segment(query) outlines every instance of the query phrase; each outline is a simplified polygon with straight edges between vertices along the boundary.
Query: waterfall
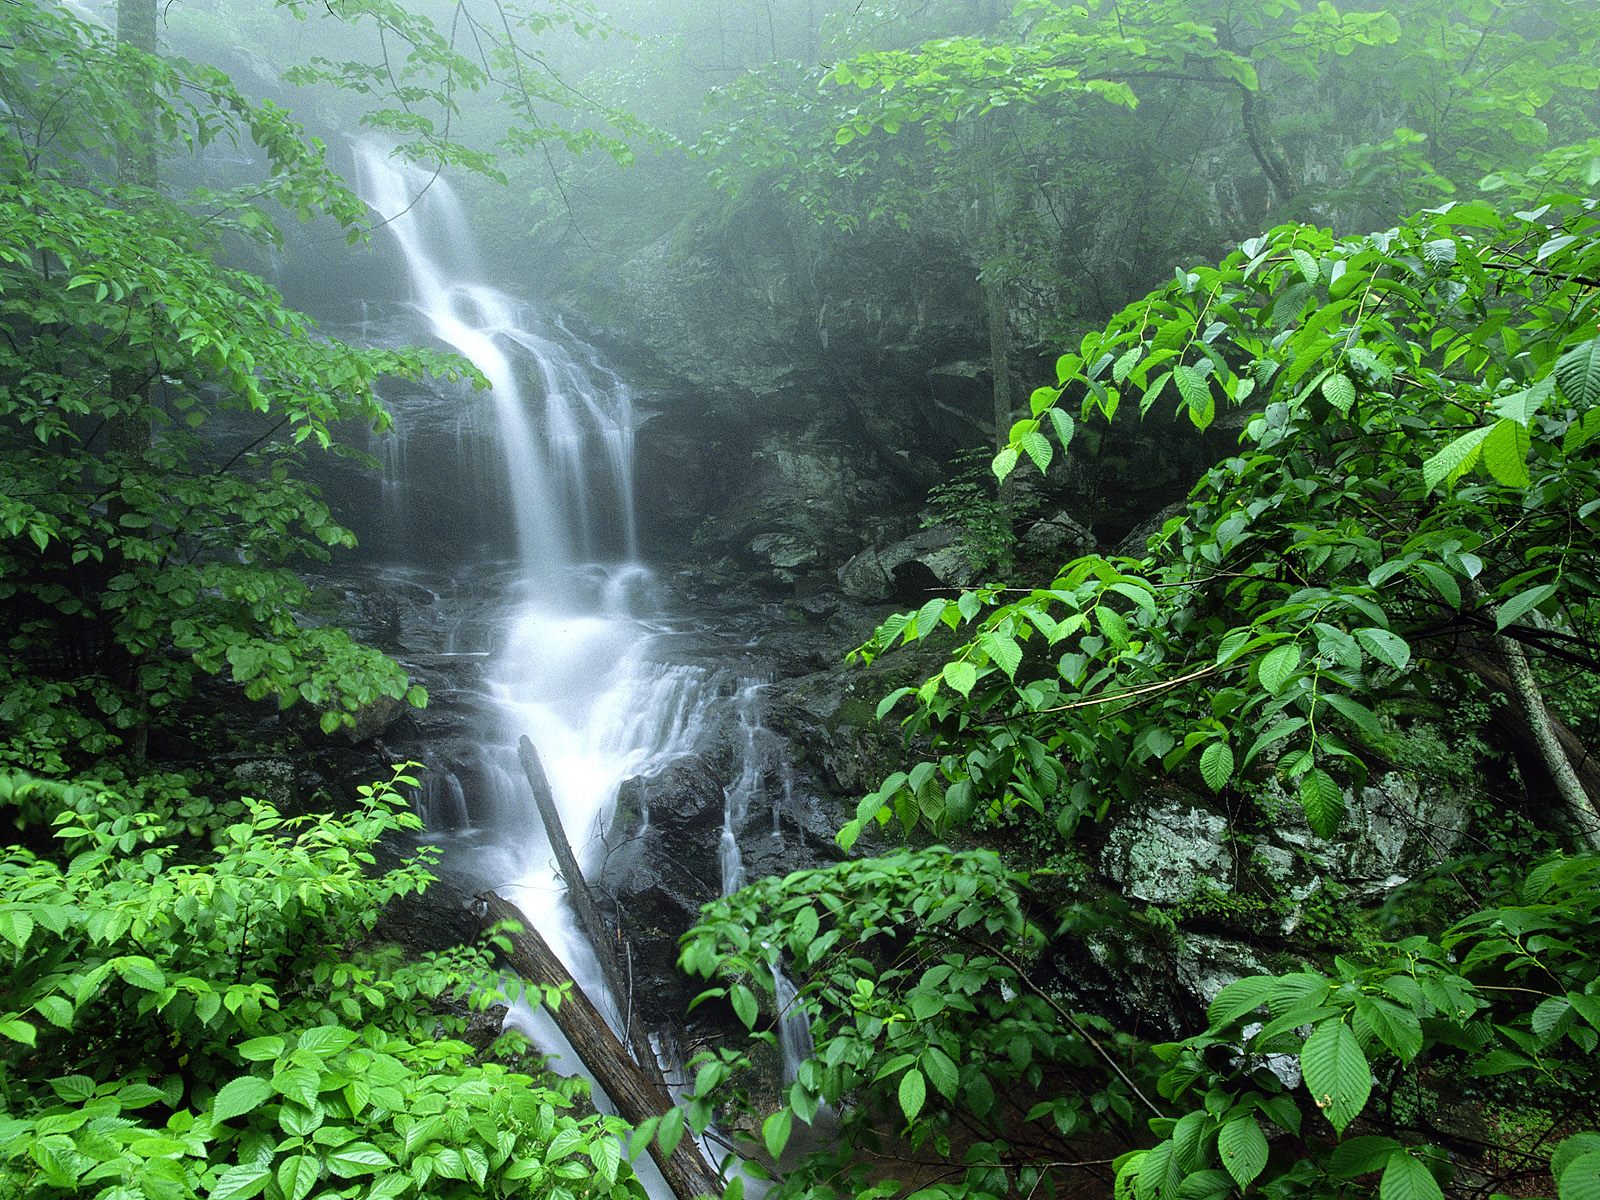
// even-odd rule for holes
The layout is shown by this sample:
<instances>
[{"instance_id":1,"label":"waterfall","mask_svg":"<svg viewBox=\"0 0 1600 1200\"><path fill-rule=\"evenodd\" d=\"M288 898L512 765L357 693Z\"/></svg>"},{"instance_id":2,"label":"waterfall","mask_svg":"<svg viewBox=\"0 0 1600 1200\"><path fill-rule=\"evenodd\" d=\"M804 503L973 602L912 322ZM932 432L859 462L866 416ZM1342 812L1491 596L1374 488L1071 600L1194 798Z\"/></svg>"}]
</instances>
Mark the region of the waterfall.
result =
<instances>
[{"instance_id":1,"label":"waterfall","mask_svg":"<svg viewBox=\"0 0 1600 1200\"><path fill-rule=\"evenodd\" d=\"M486 437L499 457L490 473L504 476L516 547L495 629L486 633L489 658L480 752L469 794L454 772L426 782L419 803L431 841L445 845L449 870L516 903L619 1033L627 1019L574 919L515 747L525 734L538 751L563 825L585 877L595 879L605 847L602 840L623 781L653 774L696 749L715 707L728 703L721 675L701 666L662 662L660 620L653 618L653 575L638 559L633 472L635 414L627 384L565 326L482 281L471 230L459 200L444 180L391 159L381 148L358 146L360 190L403 255L412 292L410 305L428 333L472 361L492 385L487 403L465 396L454 426L462 490L477 498L469 466ZM745 680L733 696L741 731L738 769L726 790L721 857L725 894L745 882L737 835L775 774L776 740L761 722L761 681ZM774 959L788 1075L810 1050L807 1023ZM583 1070L548 1015L523 1012L512 1017L564 1070ZM425 506L385 494L385 507L403 524ZM474 404L493 409L493 430L475 429ZM777 807L793 781L770 797L774 835L780 830ZM453 630L447 652L479 652ZM400 449L384 461L418 468ZM651 1195L667 1195L658 1180Z\"/></svg>"},{"instance_id":2,"label":"waterfall","mask_svg":"<svg viewBox=\"0 0 1600 1200\"><path fill-rule=\"evenodd\" d=\"M629 388L591 349L526 304L483 282L472 230L458 198L446 181L392 158L378 145L357 146L359 190L403 255L411 290L410 304L428 333L473 362L492 385L488 397L517 551L490 661L479 793L459 798L449 782L430 785L425 797L430 839L446 843L453 869L509 896L538 928L582 988L621 1026L620 997L609 997L591 952L572 920L549 845L516 754L517 739L528 735L542 760L565 831L587 875L596 867L602 832L621 783L691 751L713 697L702 668L662 664L652 653L656 635L641 618L651 605L652 575L638 562L632 484L635 417ZM459 472L470 477L471 419L462 414L455 425L463 452ZM464 396L463 407L484 401Z\"/></svg>"}]
</instances>

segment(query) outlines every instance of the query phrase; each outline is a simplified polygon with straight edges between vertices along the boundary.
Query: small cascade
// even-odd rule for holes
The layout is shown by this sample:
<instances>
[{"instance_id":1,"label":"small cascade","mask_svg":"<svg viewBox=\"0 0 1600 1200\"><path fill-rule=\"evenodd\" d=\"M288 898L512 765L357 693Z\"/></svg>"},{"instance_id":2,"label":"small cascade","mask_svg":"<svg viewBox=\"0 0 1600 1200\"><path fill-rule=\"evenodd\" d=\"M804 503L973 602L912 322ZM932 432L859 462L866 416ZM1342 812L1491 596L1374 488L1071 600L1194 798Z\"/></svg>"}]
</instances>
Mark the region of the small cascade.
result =
<instances>
[{"instance_id":1,"label":"small cascade","mask_svg":"<svg viewBox=\"0 0 1600 1200\"><path fill-rule=\"evenodd\" d=\"M800 1064L813 1055L814 1045L807 1014L799 1003L797 990L775 960L772 965L775 1004L778 1014L778 1030L783 1069L783 1081L785 1085L795 1082Z\"/></svg>"},{"instance_id":2,"label":"small cascade","mask_svg":"<svg viewBox=\"0 0 1600 1200\"><path fill-rule=\"evenodd\" d=\"M742 888L746 882L738 836L754 804L762 795L772 758L769 734L763 725L761 713L761 691L765 685L763 681L745 679L738 687L734 702L738 711L740 733L737 774L724 791L724 816L719 845L722 895L728 896Z\"/></svg>"}]
</instances>

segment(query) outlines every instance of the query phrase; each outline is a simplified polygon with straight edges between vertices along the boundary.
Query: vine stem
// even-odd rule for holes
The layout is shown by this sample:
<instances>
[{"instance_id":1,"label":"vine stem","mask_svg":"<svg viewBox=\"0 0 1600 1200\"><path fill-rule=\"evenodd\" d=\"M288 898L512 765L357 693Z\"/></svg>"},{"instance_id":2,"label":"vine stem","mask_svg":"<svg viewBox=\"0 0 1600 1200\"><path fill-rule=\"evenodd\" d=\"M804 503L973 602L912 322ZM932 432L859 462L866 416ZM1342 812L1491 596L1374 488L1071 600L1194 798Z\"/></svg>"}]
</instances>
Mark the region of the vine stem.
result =
<instances>
[{"instance_id":1,"label":"vine stem","mask_svg":"<svg viewBox=\"0 0 1600 1200\"><path fill-rule=\"evenodd\" d=\"M1039 997L1089 1045L1124 1083L1138 1100L1156 1117L1161 1118L1167 1115L1143 1093L1117 1060L1069 1011L1032 979L1019 963L1004 951L996 947L983 944L983 949L992 954L1016 972L1018 979Z\"/></svg>"}]
</instances>

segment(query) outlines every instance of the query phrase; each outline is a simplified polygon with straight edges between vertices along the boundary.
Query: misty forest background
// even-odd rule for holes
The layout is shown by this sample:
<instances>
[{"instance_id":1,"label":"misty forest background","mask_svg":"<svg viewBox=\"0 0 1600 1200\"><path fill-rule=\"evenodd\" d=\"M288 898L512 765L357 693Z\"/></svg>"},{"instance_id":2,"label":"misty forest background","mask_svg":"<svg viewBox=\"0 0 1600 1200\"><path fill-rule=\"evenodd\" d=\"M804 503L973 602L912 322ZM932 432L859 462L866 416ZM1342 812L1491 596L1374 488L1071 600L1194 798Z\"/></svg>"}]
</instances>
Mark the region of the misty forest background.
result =
<instances>
[{"instance_id":1,"label":"misty forest background","mask_svg":"<svg viewBox=\"0 0 1600 1200\"><path fill-rule=\"evenodd\" d=\"M0 1198L645 1196L634 1167L707 1131L734 1147L719 1188L803 1197L1533 1197L1600 1200L1600 591L1600 14L1592 0L1090 0L674 0L670 3L121 0L112 7L3 0L0 21L0 787L8 848L0 872ZM438 739L472 739L446 670L395 640L377 481L416 396L470 410L487 380L459 356L372 333L405 292L382 222L353 192L352 137L387 147L460 195L478 243L459 252L484 279L559 316L638 388L638 543L674 603L753 646L817 834L734 896L698 891L619 926L652 976L651 1021L689 1046L679 1102L639 1122L603 1114L499 1020L515 932L464 919L415 811ZM465 576L506 549L468 518L480 495L441 465L406 531L419 560ZM721 800L727 766L710 753L672 778ZM798 1012L812 1046L784 1075L778 1027Z\"/></svg>"}]
</instances>

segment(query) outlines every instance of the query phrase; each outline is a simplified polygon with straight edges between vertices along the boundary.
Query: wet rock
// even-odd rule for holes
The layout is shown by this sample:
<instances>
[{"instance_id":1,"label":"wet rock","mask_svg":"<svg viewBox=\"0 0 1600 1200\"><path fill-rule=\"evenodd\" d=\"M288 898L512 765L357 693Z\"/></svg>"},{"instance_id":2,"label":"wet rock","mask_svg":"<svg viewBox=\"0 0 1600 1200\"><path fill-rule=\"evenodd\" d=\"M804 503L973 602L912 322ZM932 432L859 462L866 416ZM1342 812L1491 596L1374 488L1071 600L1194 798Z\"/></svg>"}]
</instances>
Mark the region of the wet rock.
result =
<instances>
[{"instance_id":1,"label":"wet rock","mask_svg":"<svg viewBox=\"0 0 1600 1200\"><path fill-rule=\"evenodd\" d=\"M838 572L840 586L847 596L862 602L896 601L907 604L921 604L933 590L964 588L975 581L976 574L955 530L943 525L924 530L880 548L868 548L850 559Z\"/></svg>"},{"instance_id":2,"label":"wet rock","mask_svg":"<svg viewBox=\"0 0 1600 1200\"><path fill-rule=\"evenodd\" d=\"M1058 564L1089 553L1095 549L1096 541L1092 533L1065 511L1059 511L1035 521L1023 532L1019 540L1019 552L1024 558Z\"/></svg>"}]
</instances>

